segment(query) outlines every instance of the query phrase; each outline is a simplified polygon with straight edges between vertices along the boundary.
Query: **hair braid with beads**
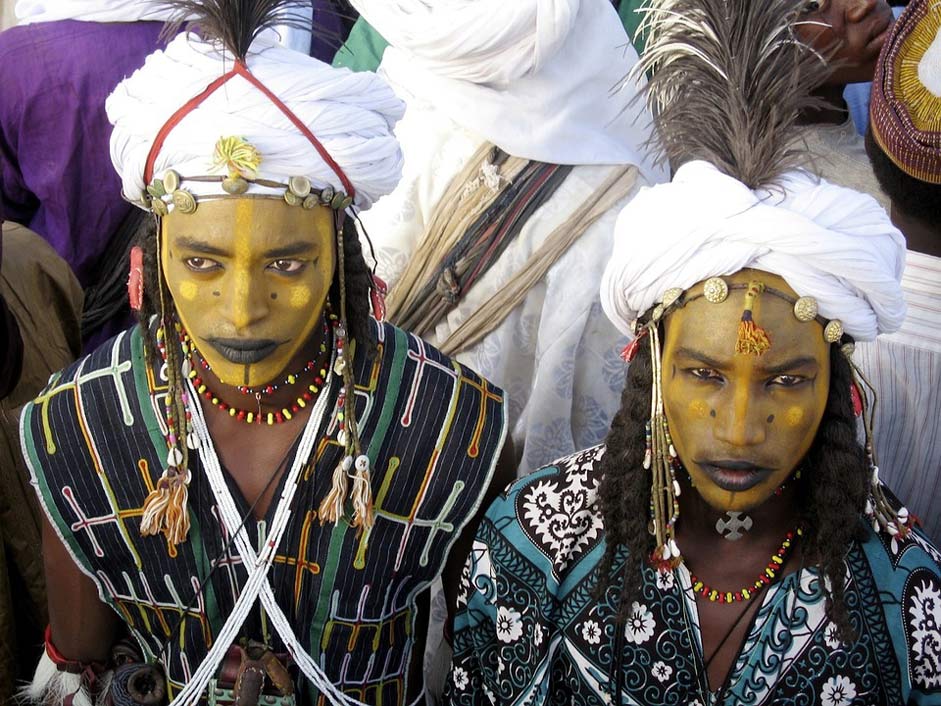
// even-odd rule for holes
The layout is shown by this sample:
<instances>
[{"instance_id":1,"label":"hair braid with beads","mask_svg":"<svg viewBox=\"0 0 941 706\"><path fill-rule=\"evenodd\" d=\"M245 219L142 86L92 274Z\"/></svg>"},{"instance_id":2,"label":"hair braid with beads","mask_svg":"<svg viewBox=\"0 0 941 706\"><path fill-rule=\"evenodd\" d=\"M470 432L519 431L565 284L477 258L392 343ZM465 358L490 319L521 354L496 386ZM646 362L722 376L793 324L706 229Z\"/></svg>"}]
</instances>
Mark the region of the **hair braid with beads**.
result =
<instances>
[{"instance_id":1,"label":"hair braid with beads","mask_svg":"<svg viewBox=\"0 0 941 706\"><path fill-rule=\"evenodd\" d=\"M850 389L852 378L850 365L837 345L832 345L830 353L831 375L827 405L815 438L801 466L803 470L798 485L798 501L803 532L801 548L806 560L823 575L828 617L835 623L842 639L851 640L853 633L844 599L844 557L850 542L860 535L869 481L869 472L865 454L856 437L856 423ZM649 346L641 345L629 366L620 408L612 423L601 464L602 480L599 492L599 502L604 521L607 544L599 569L599 583L595 594L600 598L607 589L620 584L617 621L622 622L629 618L631 605L639 594L643 570L655 542L648 531L651 478L642 466L645 449L644 426L649 417L652 369ZM627 557L620 579L612 572L619 548L627 549Z\"/></svg>"}]
</instances>

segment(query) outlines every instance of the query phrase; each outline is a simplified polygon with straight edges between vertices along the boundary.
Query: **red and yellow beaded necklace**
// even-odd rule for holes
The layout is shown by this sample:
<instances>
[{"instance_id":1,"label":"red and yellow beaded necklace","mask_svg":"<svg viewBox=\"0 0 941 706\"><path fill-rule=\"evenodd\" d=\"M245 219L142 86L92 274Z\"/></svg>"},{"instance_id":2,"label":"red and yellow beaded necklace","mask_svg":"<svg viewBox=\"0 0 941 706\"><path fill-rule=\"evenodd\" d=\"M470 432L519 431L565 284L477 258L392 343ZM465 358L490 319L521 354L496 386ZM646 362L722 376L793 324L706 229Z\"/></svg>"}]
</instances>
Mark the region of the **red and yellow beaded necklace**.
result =
<instances>
[{"instance_id":1,"label":"red and yellow beaded necklace","mask_svg":"<svg viewBox=\"0 0 941 706\"><path fill-rule=\"evenodd\" d=\"M187 374L198 394L220 410L237 420L250 424L279 424L289 421L312 401L323 385L327 375L328 355L327 344L330 338L330 329L325 317L318 356L306 363L301 371L287 375L281 383L273 383L257 389L243 386L235 387L241 394L253 397L258 405L257 411L242 409L225 403L207 385L196 369L192 367ZM270 395L282 387L296 384L305 375L313 371L317 371L312 380L291 405L285 407L278 411L263 413L260 408L262 396ZM190 353L204 371L211 371L210 367L183 331L181 341L185 339Z\"/></svg>"},{"instance_id":2,"label":"red and yellow beaded necklace","mask_svg":"<svg viewBox=\"0 0 941 706\"><path fill-rule=\"evenodd\" d=\"M749 600L762 590L766 586L770 584L784 564L792 549L795 536L802 536L802 529L798 528L787 533L781 545L771 557L769 562L753 584L744 587L735 592L718 590L708 585L690 571L690 580L694 591L712 602L727 604Z\"/></svg>"}]
</instances>

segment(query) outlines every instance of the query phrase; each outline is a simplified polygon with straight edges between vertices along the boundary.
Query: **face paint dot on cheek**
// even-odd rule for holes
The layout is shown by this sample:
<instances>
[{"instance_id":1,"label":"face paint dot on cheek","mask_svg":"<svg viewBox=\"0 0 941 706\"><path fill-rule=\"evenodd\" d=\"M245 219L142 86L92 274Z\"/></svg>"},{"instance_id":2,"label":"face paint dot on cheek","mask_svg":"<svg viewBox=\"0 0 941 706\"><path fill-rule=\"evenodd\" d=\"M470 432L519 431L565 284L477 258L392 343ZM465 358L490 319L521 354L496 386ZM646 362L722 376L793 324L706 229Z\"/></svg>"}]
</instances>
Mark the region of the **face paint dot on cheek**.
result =
<instances>
[{"instance_id":1,"label":"face paint dot on cheek","mask_svg":"<svg viewBox=\"0 0 941 706\"><path fill-rule=\"evenodd\" d=\"M773 423L775 416L776 415L772 414L768 416L766 421L769 424Z\"/></svg>"},{"instance_id":2,"label":"face paint dot on cheek","mask_svg":"<svg viewBox=\"0 0 941 706\"><path fill-rule=\"evenodd\" d=\"M786 423L790 426L794 427L799 425L804 420L804 409L795 406L788 409L785 418Z\"/></svg>"},{"instance_id":3,"label":"face paint dot on cheek","mask_svg":"<svg viewBox=\"0 0 941 706\"><path fill-rule=\"evenodd\" d=\"M179 286L179 292L182 297L190 301L195 300L198 294L199 288L194 282L182 282Z\"/></svg>"},{"instance_id":4,"label":"face paint dot on cheek","mask_svg":"<svg viewBox=\"0 0 941 706\"><path fill-rule=\"evenodd\" d=\"M269 297L273 300L275 300L279 297L278 296L276 292L272 292Z\"/></svg>"}]
</instances>

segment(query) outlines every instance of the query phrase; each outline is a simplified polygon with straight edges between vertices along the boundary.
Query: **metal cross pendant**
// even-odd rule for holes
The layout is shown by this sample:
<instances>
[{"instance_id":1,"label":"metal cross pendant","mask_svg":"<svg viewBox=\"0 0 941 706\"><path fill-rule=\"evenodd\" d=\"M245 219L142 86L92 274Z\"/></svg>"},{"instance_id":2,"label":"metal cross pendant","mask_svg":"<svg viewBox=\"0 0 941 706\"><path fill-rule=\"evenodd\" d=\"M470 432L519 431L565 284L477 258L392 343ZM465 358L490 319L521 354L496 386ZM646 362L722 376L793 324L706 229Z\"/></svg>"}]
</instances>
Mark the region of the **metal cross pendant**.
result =
<instances>
[{"instance_id":1,"label":"metal cross pendant","mask_svg":"<svg viewBox=\"0 0 941 706\"><path fill-rule=\"evenodd\" d=\"M741 538L753 525L753 521L750 516L744 515L739 511L728 511L726 514L729 519L721 518L716 522L715 529L725 539L731 541L735 541Z\"/></svg>"}]
</instances>

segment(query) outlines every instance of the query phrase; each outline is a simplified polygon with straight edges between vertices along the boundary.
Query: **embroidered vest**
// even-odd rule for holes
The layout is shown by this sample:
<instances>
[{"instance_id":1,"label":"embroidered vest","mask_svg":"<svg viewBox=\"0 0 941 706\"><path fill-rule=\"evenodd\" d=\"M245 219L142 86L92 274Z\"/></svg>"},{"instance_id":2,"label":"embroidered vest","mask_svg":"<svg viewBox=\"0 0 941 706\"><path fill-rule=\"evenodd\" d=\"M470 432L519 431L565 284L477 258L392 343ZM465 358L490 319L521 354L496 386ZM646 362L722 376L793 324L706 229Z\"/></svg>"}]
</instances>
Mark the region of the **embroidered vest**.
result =
<instances>
[{"instance_id":1,"label":"embroidered vest","mask_svg":"<svg viewBox=\"0 0 941 706\"><path fill-rule=\"evenodd\" d=\"M503 392L415 337L387 324L375 324L378 351L372 359L357 354L355 399L363 449L370 459L377 522L370 533L360 535L346 523L320 525L316 512L343 452L337 441L337 385L333 385L315 445L313 471L300 478L289 523L268 576L270 584L299 641L335 684L354 698L371 703L401 704L409 693L408 675L414 641L417 597L442 570L449 547L478 508L492 476L507 428ZM166 451L161 399L167 388L146 362L141 332L135 327L53 377L45 391L24 409L21 424L25 456L43 507L80 569L95 581L102 597L123 619L150 661L162 662L172 697L195 672L231 610L248 575L224 528L213 492L203 475L198 454L191 453L190 515L192 526L187 542L172 549L161 536L142 537L139 532L142 503L160 476ZM301 686L300 701L319 702L315 688ZM264 536L264 524L249 520L250 532ZM227 477L230 491L250 514L233 481ZM273 648L284 649L273 633Z\"/></svg>"}]
</instances>

